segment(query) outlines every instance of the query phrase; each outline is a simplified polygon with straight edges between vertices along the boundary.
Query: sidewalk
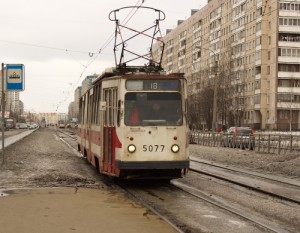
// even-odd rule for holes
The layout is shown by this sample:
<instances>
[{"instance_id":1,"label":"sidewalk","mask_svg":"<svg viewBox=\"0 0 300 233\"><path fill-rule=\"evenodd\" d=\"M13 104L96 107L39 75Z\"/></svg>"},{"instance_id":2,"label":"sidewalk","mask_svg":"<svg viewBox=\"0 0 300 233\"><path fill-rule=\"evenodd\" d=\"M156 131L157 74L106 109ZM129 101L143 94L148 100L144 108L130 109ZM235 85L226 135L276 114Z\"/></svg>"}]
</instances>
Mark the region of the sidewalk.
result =
<instances>
[{"instance_id":1,"label":"sidewalk","mask_svg":"<svg viewBox=\"0 0 300 233\"><path fill-rule=\"evenodd\" d=\"M18 141L35 131L36 130L12 130L10 131L5 131L4 138L4 148ZM2 131L0 134L0 150L2 150Z\"/></svg>"},{"instance_id":2,"label":"sidewalk","mask_svg":"<svg viewBox=\"0 0 300 233\"><path fill-rule=\"evenodd\" d=\"M172 227L157 216L153 214L143 207L124 196L122 193L115 193L105 190L81 188L43 188L41 189L25 189L0 191L0 222L1 232L6 233L63 233L68 232L87 233L151 233L155 232L160 233L173 233L177 232Z\"/></svg>"}]
</instances>

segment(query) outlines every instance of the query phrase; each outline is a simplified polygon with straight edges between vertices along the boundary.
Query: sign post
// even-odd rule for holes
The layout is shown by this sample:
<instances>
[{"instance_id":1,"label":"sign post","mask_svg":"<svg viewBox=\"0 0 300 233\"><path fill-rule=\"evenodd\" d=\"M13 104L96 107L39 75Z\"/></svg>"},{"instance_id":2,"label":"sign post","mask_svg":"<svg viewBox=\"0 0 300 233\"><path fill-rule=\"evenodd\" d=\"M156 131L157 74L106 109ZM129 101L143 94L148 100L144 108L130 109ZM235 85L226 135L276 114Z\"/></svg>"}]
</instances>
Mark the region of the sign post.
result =
<instances>
[{"instance_id":1,"label":"sign post","mask_svg":"<svg viewBox=\"0 0 300 233\"><path fill-rule=\"evenodd\" d=\"M24 74L25 72L24 65L20 64L6 64L6 68L5 70L5 65L3 62L2 64L1 74L2 78L2 102L1 106L2 116L2 120L1 124L2 128L2 162L4 165L4 143L5 137L4 139L5 121L5 91L4 93L5 88L4 88L6 83L6 91L23 91L24 89ZM4 74L4 70L6 73L6 82L5 84Z\"/></svg>"},{"instance_id":2,"label":"sign post","mask_svg":"<svg viewBox=\"0 0 300 233\"><path fill-rule=\"evenodd\" d=\"M2 63L2 67L1 71L2 75L2 99L1 97L2 102L1 106L2 116L2 120L1 124L2 128L2 164L4 164L4 123L5 101L4 84L4 63Z\"/></svg>"}]
</instances>

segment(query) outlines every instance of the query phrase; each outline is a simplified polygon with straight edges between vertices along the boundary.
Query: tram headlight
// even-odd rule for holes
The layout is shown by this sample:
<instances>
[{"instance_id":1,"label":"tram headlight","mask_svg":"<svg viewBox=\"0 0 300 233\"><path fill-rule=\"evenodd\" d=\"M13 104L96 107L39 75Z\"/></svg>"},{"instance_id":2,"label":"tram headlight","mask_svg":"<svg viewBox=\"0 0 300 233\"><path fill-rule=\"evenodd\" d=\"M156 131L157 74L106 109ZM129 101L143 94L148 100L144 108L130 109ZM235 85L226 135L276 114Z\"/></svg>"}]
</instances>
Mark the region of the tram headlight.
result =
<instances>
[{"instance_id":1,"label":"tram headlight","mask_svg":"<svg viewBox=\"0 0 300 233\"><path fill-rule=\"evenodd\" d=\"M132 153L136 151L136 149L135 145L132 144L128 146L128 150L131 154Z\"/></svg>"},{"instance_id":2,"label":"tram headlight","mask_svg":"<svg viewBox=\"0 0 300 233\"><path fill-rule=\"evenodd\" d=\"M179 146L175 144L174 145L173 144L171 148L172 152L177 153L179 150Z\"/></svg>"}]
</instances>

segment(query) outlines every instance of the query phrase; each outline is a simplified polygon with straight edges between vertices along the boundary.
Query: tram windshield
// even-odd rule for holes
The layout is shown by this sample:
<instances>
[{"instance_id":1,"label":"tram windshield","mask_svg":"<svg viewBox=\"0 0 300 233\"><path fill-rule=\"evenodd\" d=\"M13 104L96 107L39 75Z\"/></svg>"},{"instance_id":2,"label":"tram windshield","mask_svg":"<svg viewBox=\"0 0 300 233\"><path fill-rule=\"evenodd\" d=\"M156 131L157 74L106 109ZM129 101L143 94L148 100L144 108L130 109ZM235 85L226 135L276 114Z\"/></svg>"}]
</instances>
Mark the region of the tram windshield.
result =
<instances>
[{"instance_id":1,"label":"tram windshield","mask_svg":"<svg viewBox=\"0 0 300 233\"><path fill-rule=\"evenodd\" d=\"M174 125L182 125L182 102L180 93L162 92L142 92L136 93L130 92L125 95L125 124L131 126L148 126L165 125L169 126Z\"/></svg>"}]
</instances>

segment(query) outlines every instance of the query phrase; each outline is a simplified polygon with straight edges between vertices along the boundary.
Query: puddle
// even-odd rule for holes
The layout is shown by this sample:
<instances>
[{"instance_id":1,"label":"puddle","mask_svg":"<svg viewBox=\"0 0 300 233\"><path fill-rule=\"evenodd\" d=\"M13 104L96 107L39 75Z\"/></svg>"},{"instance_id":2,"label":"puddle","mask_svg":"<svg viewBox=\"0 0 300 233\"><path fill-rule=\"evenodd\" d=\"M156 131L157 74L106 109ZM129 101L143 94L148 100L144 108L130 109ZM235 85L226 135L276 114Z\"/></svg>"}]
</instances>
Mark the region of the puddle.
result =
<instances>
[{"instance_id":1,"label":"puddle","mask_svg":"<svg viewBox=\"0 0 300 233\"><path fill-rule=\"evenodd\" d=\"M10 194L3 192L5 191L0 190L0 197L4 197L9 195Z\"/></svg>"}]
</instances>

